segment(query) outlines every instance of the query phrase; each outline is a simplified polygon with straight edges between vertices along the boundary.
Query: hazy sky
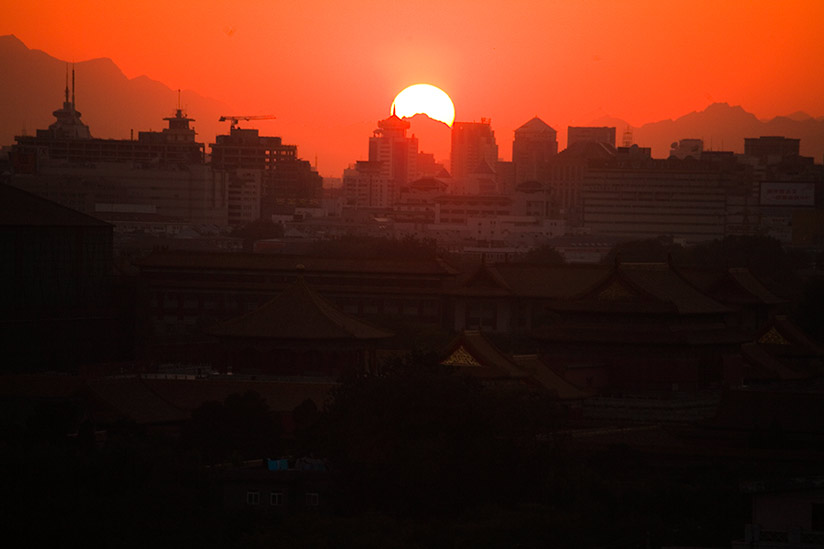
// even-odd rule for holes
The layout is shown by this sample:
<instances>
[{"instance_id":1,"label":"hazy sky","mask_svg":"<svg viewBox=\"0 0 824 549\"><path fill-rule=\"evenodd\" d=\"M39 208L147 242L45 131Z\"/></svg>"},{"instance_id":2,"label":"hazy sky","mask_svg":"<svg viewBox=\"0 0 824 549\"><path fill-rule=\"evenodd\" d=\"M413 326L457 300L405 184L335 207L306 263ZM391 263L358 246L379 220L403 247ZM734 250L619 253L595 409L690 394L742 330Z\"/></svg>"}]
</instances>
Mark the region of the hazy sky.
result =
<instances>
[{"instance_id":1,"label":"hazy sky","mask_svg":"<svg viewBox=\"0 0 824 549\"><path fill-rule=\"evenodd\" d=\"M62 59L78 61L110 56L129 78L144 74L173 88L190 89L226 102L241 114L276 114L278 121L259 125L261 130L298 145L300 156L312 160L318 155L321 174L336 177L347 164L366 157L367 141L377 120L388 115L393 97L407 85L424 82L442 87L454 100L457 120L492 119L502 156L509 157L514 129L536 114L564 135L567 124L585 124L605 114L622 118L634 125L683 115L717 101L738 105L764 119L801 110L815 116L824 115L824 1L653 1L575 0L554 1L418 0L407 2L374 1L132 0L79 1L3 1L0 34L16 34L26 45Z\"/></svg>"}]
</instances>

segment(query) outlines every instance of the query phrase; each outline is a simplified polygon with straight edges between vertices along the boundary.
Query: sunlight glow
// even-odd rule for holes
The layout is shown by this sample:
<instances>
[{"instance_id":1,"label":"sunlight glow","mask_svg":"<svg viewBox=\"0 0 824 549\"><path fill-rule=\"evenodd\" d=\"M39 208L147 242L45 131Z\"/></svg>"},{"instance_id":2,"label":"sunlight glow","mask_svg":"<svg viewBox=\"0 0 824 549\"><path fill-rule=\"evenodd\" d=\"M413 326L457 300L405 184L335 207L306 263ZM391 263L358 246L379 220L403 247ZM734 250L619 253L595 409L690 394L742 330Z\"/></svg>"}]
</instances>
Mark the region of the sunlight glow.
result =
<instances>
[{"instance_id":1,"label":"sunlight glow","mask_svg":"<svg viewBox=\"0 0 824 549\"><path fill-rule=\"evenodd\" d=\"M438 87L428 84L416 84L406 88L397 95L392 104L392 109L398 117L410 117L420 113L451 126L455 117L455 111L453 103L449 96Z\"/></svg>"}]
</instances>

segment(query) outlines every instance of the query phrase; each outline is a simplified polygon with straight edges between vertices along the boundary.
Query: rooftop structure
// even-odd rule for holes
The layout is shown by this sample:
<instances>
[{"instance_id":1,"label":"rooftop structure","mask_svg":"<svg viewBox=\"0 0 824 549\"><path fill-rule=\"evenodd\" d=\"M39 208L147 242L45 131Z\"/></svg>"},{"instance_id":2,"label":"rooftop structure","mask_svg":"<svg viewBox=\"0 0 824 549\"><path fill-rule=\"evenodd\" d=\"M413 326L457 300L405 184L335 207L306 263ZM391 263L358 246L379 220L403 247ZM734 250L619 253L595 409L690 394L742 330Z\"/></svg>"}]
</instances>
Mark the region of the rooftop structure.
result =
<instances>
[{"instance_id":1,"label":"rooftop structure","mask_svg":"<svg viewBox=\"0 0 824 549\"><path fill-rule=\"evenodd\" d=\"M570 126L568 128L567 147L583 142L602 143L615 147L616 145L616 127L578 127Z\"/></svg>"}]
</instances>

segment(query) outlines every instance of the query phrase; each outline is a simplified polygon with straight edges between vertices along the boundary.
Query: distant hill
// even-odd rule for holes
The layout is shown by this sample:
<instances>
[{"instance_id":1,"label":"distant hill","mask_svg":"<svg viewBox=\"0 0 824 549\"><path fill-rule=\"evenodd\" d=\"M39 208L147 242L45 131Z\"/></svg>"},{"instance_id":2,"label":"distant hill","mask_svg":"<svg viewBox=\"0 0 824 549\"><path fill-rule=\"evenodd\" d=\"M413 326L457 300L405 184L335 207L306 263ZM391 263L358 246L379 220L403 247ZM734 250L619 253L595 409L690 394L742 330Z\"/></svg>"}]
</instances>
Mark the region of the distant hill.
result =
<instances>
[{"instance_id":1,"label":"distant hill","mask_svg":"<svg viewBox=\"0 0 824 549\"><path fill-rule=\"evenodd\" d=\"M164 117L173 116L178 100L177 91L145 76L128 79L111 59L100 58L76 63L76 106L84 122L89 125L93 137L108 138L128 138L132 129L136 138L139 131L159 130L167 126ZM47 128L54 120L52 112L62 107L66 77L66 62L55 58L39 50L32 50L13 35L0 36L0 146L13 144L15 136L24 132L32 136L37 129ZM197 141L212 142L216 133L226 133L229 124L217 122L220 115L233 114L228 106L222 102L204 97L190 90L182 90L181 103L186 113L196 120L193 125L198 133Z\"/></svg>"},{"instance_id":2,"label":"distant hill","mask_svg":"<svg viewBox=\"0 0 824 549\"><path fill-rule=\"evenodd\" d=\"M704 140L705 149L720 150L729 150L739 153L744 153L744 137L781 136L801 139L801 155L814 157L816 162L821 163L824 156L824 117L814 118L805 113L797 112L784 116L776 117L768 121L762 121L739 106L731 106L726 103L712 103L704 111L690 113L673 120L666 120L645 124L632 130L634 142L642 146L652 147L653 157L668 157L671 143L686 138L700 138ZM591 122L592 125L608 125L617 127L617 139L620 145L621 137L628 124L619 118L603 117Z\"/></svg>"},{"instance_id":3,"label":"distant hill","mask_svg":"<svg viewBox=\"0 0 824 549\"><path fill-rule=\"evenodd\" d=\"M172 116L177 105L177 91L145 76L128 79L111 59L100 58L76 63L76 105L94 137L111 138L128 138L131 131L159 130L166 126L163 117ZM803 112L796 112L767 121L762 121L738 106L715 102L702 111L690 113L677 119L649 123L633 129L634 141L640 145L652 147L654 157L667 157L672 142L685 138L704 138L705 148L743 152L745 137L779 135L801 139L801 153L821 163L824 156L824 116L814 118ZM13 144L14 136L48 127L54 120L51 112L62 107L65 85L66 63L39 50L32 50L13 35L0 36L0 146ZM217 122L220 115L235 114L226 104L183 89L181 96L182 107L194 120L199 142L213 142L215 135L228 131L228 123ZM435 158L448 164L450 132L449 127L422 114L411 118L411 133L419 136L421 150L435 153ZM615 126L619 144L627 123L619 118L602 117L589 124ZM501 142L500 147L511 146Z\"/></svg>"},{"instance_id":4,"label":"distant hill","mask_svg":"<svg viewBox=\"0 0 824 549\"><path fill-rule=\"evenodd\" d=\"M435 120L424 114L420 113L406 119L411 125L407 135L413 135L417 137L419 141L419 149L423 152L434 154L436 161L441 161L449 170L449 165L451 142L451 128L445 123Z\"/></svg>"}]
</instances>

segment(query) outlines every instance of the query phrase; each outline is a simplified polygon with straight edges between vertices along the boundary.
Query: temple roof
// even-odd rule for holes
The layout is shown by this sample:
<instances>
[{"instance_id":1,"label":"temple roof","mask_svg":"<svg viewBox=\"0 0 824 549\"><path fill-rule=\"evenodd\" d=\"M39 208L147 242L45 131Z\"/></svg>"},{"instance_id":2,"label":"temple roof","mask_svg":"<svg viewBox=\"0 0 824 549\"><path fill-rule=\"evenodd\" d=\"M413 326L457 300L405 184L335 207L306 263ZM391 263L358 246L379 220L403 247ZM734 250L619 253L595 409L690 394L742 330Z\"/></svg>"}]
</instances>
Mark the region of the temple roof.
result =
<instances>
[{"instance_id":1,"label":"temple roof","mask_svg":"<svg viewBox=\"0 0 824 549\"><path fill-rule=\"evenodd\" d=\"M465 330L455 337L448 346L441 364L457 368L459 372L478 378L505 380L519 380L527 384L539 386L553 393L562 400L585 398L590 395L571 384L555 372L536 355L520 355L510 356L502 352L484 336L482 332L475 330Z\"/></svg>"},{"instance_id":2,"label":"temple roof","mask_svg":"<svg viewBox=\"0 0 824 549\"><path fill-rule=\"evenodd\" d=\"M250 338L272 340L372 340L392 337L390 333L375 327L343 312L308 287L301 276L297 281L280 294L257 309L239 317L218 324L206 330L210 334L225 338Z\"/></svg>"},{"instance_id":3,"label":"temple roof","mask_svg":"<svg viewBox=\"0 0 824 549\"><path fill-rule=\"evenodd\" d=\"M778 305L786 301L777 296L769 289L747 268L729 268L722 272L712 272L688 269L679 269L683 276L694 285L715 299L724 303Z\"/></svg>"},{"instance_id":4,"label":"temple roof","mask_svg":"<svg viewBox=\"0 0 824 549\"><path fill-rule=\"evenodd\" d=\"M500 351L477 330L466 330L457 335L448 346L441 364L457 368L461 373L465 373L474 377L504 379L519 379L526 378L527 374L513 361Z\"/></svg>"},{"instance_id":5,"label":"temple roof","mask_svg":"<svg viewBox=\"0 0 824 549\"><path fill-rule=\"evenodd\" d=\"M366 259L296 256L272 254L189 252L174 251L176 252L155 252L135 262L140 268L179 269L207 269L222 270L287 271L293 274L296 262L303 264L307 275L314 272L330 273L334 272L347 273L393 273L412 276L419 275L451 275L457 272L451 267L438 259L410 259L406 260L388 259Z\"/></svg>"},{"instance_id":6,"label":"temple roof","mask_svg":"<svg viewBox=\"0 0 824 549\"><path fill-rule=\"evenodd\" d=\"M702 293L683 278L667 263L626 263L616 265L607 277L568 303L559 304L559 309L582 310L600 310L636 312L670 312L678 314L722 314L730 311L730 309Z\"/></svg>"},{"instance_id":7,"label":"temple roof","mask_svg":"<svg viewBox=\"0 0 824 549\"><path fill-rule=\"evenodd\" d=\"M382 129L398 129L405 130L410 128L411 123L397 116L394 111L388 118L378 121L378 126Z\"/></svg>"},{"instance_id":8,"label":"temple roof","mask_svg":"<svg viewBox=\"0 0 824 549\"><path fill-rule=\"evenodd\" d=\"M771 350L772 356L791 357L807 357L820 359L824 358L824 349L805 334L785 315L777 315L772 318L771 323L764 328L756 338L756 343Z\"/></svg>"}]
</instances>

